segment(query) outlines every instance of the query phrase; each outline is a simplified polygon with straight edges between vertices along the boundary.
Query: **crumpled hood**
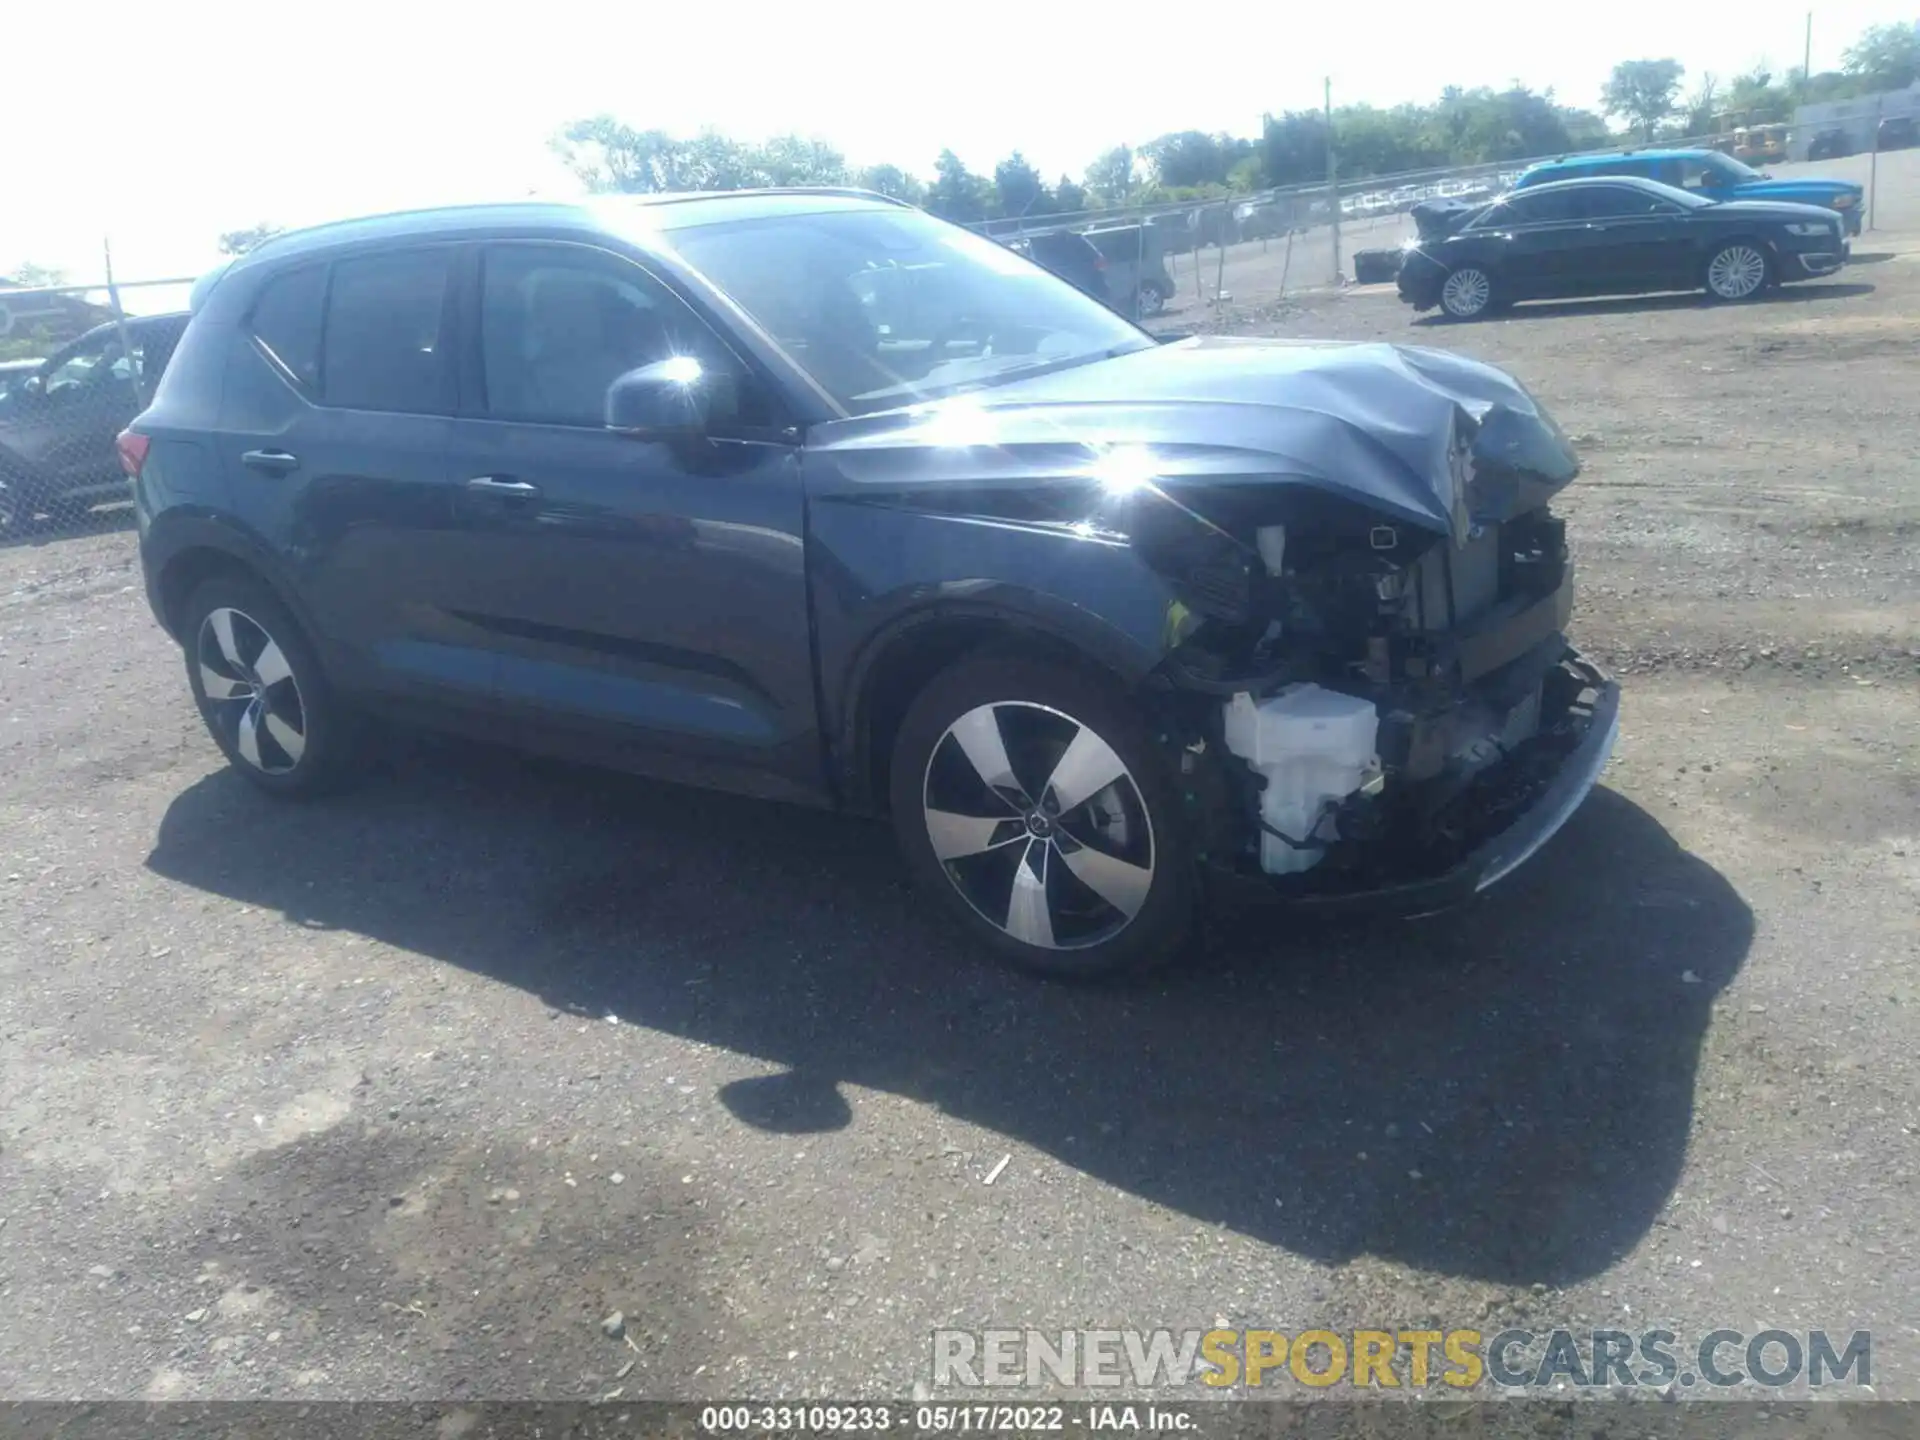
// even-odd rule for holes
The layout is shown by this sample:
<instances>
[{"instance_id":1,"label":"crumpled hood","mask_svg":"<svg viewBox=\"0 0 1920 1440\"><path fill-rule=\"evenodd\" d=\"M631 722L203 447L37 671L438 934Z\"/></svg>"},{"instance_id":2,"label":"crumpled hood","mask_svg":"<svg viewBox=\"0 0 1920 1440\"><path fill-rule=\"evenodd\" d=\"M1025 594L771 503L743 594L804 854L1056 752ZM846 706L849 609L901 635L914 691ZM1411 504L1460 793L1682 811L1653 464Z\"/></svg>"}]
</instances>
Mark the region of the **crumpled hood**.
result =
<instances>
[{"instance_id":1,"label":"crumpled hood","mask_svg":"<svg viewBox=\"0 0 1920 1440\"><path fill-rule=\"evenodd\" d=\"M1004 494L1009 486L1088 485L1101 456L1119 447L1135 465L1146 459L1158 487L1299 484L1342 495L1394 519L1464 540L1473 527L1532 509L1575 477L1578 464L1561 430L1518 381L1494 367L1443 351L1407 346L1207 337L1146 349L902 411L822 424L809 433L808 450L835 463L809 469L815 495L952 509L957 487Z\"/></svg>"}]
</instances>

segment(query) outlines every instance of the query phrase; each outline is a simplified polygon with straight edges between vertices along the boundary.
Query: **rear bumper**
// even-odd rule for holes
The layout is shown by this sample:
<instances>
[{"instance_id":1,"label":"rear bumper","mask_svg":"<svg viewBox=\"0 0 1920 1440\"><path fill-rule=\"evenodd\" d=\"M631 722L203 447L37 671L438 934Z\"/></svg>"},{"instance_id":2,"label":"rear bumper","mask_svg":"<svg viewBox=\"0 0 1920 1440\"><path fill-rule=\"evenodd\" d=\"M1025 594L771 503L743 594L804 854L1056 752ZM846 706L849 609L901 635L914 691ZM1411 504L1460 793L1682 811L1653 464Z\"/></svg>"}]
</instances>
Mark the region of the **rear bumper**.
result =
<instances>
[{"instance_id":1,"label":"rear bumper","mask_svg":"<svg viewBox=\"0 0 1920 1440\"><path fill-rule=\"evenodd\" d=\"M1618 733L1619 686L1596 666L1570 651L1568 661L1593 695L1573 744L1560 758L1558 767L1510 826L1479 843L1469 854L1440 874L1360 890L1289 895L1276 892L1269 881L1220 871L1212 879L1221 898L1282 902L1296 908L1325 913L1418 916L1455 908L1499 882L1527 861L1567 823L1597 783L1611 755Z\"/></svg>"}]
</instances>

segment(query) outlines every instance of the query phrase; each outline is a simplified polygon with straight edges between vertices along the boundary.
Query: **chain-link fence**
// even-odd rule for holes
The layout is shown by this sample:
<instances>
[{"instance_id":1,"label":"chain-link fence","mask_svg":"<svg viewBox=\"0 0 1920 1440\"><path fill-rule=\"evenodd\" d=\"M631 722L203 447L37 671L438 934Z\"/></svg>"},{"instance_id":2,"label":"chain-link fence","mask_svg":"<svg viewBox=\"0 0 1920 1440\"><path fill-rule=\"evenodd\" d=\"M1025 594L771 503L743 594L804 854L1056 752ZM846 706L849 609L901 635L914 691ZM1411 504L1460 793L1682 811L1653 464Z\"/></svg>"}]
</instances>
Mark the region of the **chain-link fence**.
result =
<instances>
[{"instance_id":1,"label":"chain-link fence","mask_svg":"<svg viewBox=\"0 0 1920 1440\"><path fill-rule=\"evenodd\" d=\"M0 544L128 524L131 494L115 448L118 434L145 406L184 329L188 279L129 284L0 289Z\"/></svg>"},{"instance_id":2,"label":"chain-link fence","mask_svg":"<svg viewBox=\"0 0 1920 1440\"><path fill-rule=\"evenodd\" d=\"M1483 201L1506 191L1532 161L1510 161L1284 188L1219 199L1112 208L1075 214L981 222L971 227L1028 255L1154 329L1221 328L1271 309L1297 291L1392 280L1403 245L1416 234L1410 211L1428 200ZM1879 235L1920 234L1920 148L1897 148L1807 162L1765 164L1763 173L1781 180L1820 177L1863 186L1866 232L1854 248L1874 249ZM1661 149L1724 149L1724 137L1662 142Z\"/></svg>"}]
</instances>

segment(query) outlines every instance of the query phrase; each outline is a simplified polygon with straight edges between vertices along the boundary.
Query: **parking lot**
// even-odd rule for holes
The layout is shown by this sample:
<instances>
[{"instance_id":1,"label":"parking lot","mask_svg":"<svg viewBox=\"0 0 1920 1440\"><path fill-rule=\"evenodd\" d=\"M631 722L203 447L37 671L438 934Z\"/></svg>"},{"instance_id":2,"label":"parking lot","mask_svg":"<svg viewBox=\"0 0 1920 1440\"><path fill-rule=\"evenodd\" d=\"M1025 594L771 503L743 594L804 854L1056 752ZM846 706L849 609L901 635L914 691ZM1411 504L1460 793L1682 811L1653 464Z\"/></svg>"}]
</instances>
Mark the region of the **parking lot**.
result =
<instances>
[{"instance_id":1,"label":"parking lot","mask_svg":"<svg viewBox=\"0 0 1920 1440\"><path fill-rule=\"evenodd\" d=\"M149 618L126 530L0 548L0 1393L12 1397L904 1396L926 1380L935 1327L1476 1326L1872 1330L1874 1393L1920 1399L1920 480L1920 220L1863 238L1839 280L1718 309L1688 297L1537 305L1481 326L1418 325L1387 289L1312 296L1249 324L1272 334L1444 344L1508 365L1544 397L1588 462L1563 502L1583 582L1575 638L1624 679L1624 738L1603 787L1537 860L1458 915L1373 926L1251 916L1218 927L1190 963L1143 985L1089 990L1044 985L988 968L906 887L884 830L816 814L584 772L427 738L392 737L367 784L320 805L276 805L224 770L191 710L177 654Z\"/></svg>"},{"instance_id":2,"label":"parking lot","mask_svg":"<svg viewBox=\"0 0 1920 1440\"><path fill-rule=\"evenodd\" d=\"M1294 236L1240 242L1227 247L1224 257L1216 246L1166 257L1177 292L1168 322L1235 328L1303 290L1325 287L1335 270L1332 231L1321 225ZM1766 166L1768 175L1781 179L1821 177L1873 187L1874 201L1869 213L1878 229L1893 235L1920 233L1920 148L1881 154L1876 167L1870 155ZM1350 216L1342 223L1340 239L1341 270L1351 277L1355 253L1364 250L1394 250L1417 233L1410 214L1389 212L1363 217ZM1212 298L1223 290L1229 299L1217 314ZM1874 250L1871 234L1858 248Z\"/></svg>"}]
</instances>

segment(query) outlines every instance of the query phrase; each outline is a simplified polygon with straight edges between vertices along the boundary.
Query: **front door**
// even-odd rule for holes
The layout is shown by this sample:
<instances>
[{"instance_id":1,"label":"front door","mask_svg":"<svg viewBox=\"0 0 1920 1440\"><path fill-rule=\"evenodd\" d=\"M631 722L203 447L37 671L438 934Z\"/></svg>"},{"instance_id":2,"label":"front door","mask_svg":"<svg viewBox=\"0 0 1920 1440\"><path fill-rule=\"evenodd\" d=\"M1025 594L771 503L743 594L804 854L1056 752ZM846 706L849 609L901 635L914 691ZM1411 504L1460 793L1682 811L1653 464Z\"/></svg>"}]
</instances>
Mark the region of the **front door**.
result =
<instances>
[{"instance_id":1,"label":"front door","mask_svg":"<svg viewBox=\"0 0 1920 1440\"><path fill-rule=\"evenodd\" d=\"M804 510L795 440L781 425L772 391L664 282L625 257L586 244L512 241L482 248L468 365L475 379L451 446L460 528L473 559L466 616L491 634L500 707L532 745L748 792L811 800L824 797L803 549ZM677 355L732 373L735 402L700 435L646 438L611 432L603 424L606 391L617 375Z\"/></svg>"},{"instance_id":2,"label":"front door","mask_svg":"<svg viewBox=\"0 0 1920 1440\"><path fill-rule=\"evenodd\" d=\"M118 473L113 439L139 409L134 381L134 363L123 353L118 330L103 330L88 337L51 362L13 406L4 444L52 489L47 500L63 491L109 481Z\"/></svg>"},{"instance_id":3,"label":"front door","mask_svg":"<svg viewBox=\"0 0 1920 1440\"><path fill-rule=\"evenodd\" d=\"M1587 187L1579 196L1587 224L1583 248L1596 287L1624 293L1692 284L1688 274L1685 219L1674 203L1628 185Z\"/></svg>"}]
</instances>

